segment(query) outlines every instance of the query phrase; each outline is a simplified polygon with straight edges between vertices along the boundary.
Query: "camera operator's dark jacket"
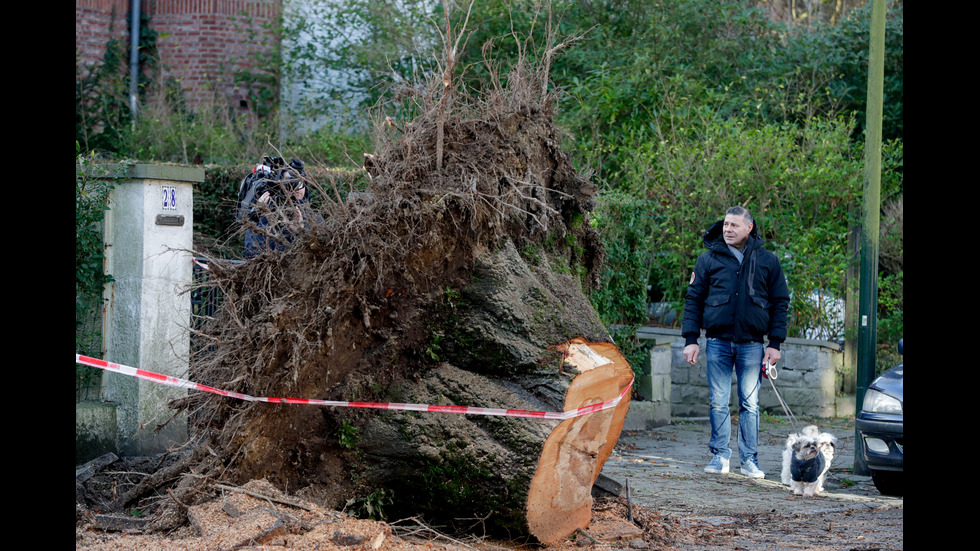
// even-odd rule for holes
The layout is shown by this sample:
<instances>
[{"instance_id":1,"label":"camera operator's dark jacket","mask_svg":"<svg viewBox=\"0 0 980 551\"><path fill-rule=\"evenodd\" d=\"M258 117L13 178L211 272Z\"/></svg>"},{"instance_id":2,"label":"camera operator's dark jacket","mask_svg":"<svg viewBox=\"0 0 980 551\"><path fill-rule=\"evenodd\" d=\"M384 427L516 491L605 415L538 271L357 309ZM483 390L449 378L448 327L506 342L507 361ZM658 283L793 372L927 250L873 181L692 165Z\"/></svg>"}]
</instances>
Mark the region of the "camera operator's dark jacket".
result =
<instances>
[{"instance_id":1,"label":"camera operator's dark jacket","mask_svg":"<svg viewBox=\"0 0 980 551\"><path fill-rule=\"evenodd\" d=\"M246 259L254 258L263 252L269 250L284 251L287 244L293 241L293 235L284 224L271 225L268 216L256 214L257 220L255 229L250 228L245 231L245 251L244 255ZM304 198L303 200L290 200L295 208L304 208L309 202Z\"/></svg>"},{"instance_id":2,"label":"camera operator's dark jacket","mask_svg":"<svg viewBox=\"0 0 980 551\"><path fill-rule=\"evenodd\" d=\"M718 338L740 342L762 342L764 334L769 336L769 347L778 349L787 336L787 314L790 296L782 269L776 256L762 247L764 242L758 235L755 226L751 230L741 264L725 243L723 235L723 220L710 227L703 237L704 246L709 249L698 257L687 292L682 333L687 344L696 344L703 327L708 338Z\"/></svg>"}]
</instances>

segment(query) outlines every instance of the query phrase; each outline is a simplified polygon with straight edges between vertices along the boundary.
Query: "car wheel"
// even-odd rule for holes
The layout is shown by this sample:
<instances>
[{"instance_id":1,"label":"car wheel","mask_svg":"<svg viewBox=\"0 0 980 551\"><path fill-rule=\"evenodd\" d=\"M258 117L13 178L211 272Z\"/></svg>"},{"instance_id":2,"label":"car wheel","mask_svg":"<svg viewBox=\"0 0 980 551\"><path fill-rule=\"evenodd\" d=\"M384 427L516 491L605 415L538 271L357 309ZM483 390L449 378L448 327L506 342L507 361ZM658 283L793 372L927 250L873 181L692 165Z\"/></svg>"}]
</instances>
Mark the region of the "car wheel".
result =
<instances>
[{"instance_id":1,"label":"car wheel","mask_svg":"<svg viewBox=\"0 0 980 551\"><path fill-rule=\"evenodd\" d=\"M871 474L873 482L875 486L881 494L885 495L903 497L902 471L894 471L872 470Z\"/></svg>"}]
</instances>

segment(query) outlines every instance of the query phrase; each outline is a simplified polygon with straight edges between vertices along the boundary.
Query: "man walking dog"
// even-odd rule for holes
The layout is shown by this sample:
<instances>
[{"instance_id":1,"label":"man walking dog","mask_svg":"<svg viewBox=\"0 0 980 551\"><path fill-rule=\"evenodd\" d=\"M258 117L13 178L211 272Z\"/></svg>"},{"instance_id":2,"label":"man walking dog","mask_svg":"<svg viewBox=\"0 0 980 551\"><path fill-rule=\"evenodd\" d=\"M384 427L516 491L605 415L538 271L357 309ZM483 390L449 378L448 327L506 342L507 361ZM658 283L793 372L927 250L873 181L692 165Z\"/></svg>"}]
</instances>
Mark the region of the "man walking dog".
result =
<instances>
[{"instance_id":1,"label":"man walking dog","mask_svg":"<svg viewBox=\"0 0 980 551\"><path fill-rule=\"evenodd\" d=\"M759 426L758 394L765 363L775 364L781 357L780 346L787 334L788 289L780 263L774 254L762 248L764 242L759 236L752 215L744 207L736 206L728 209L723 220L712 225L702 237L707 250L697 259L687 292L683 325L685 341L684 359L695 366L700 352L698 341L702 328L706 334L707 379L710 392L709 413L711 432L709 447L713 457L704 471L710 473L728 473L731 456L730 396L733 369L736 375L739 410L739 428L738 447L742 474L754 478L765 478L765 473L759 468L757 454ZM767 334L769 343L763 348L763 339Z\"/></svg>"}]
</instances>

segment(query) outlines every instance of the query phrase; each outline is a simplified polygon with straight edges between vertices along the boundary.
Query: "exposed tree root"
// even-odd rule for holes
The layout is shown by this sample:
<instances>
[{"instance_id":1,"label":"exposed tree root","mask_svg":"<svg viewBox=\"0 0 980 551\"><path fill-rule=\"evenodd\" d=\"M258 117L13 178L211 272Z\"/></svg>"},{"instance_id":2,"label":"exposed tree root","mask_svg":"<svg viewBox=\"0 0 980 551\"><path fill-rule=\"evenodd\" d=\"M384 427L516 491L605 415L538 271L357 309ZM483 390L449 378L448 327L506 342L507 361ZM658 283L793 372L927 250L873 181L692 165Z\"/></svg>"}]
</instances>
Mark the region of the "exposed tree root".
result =
<instances>
[{"instance_id":1,"label":"exposed tree root","mask_svg":"<svg viewBox=\"0 0 980 551\"><path fill-rule=\"evenodd\" d=\"M400 94L418 113L410 122L378 118L377 153L364 159L369 183L357 194L308 183L317 200L303 212L307 222L284 252L271 251L239 265L212 259L209 282L223 293L219 310L201 331L205 344L192 360L193 380L223 389L253 395L346 400L440 403L545 409L562 408L570 380L552 346L578 336L594 341L610 340L585 294L596 283L603 256L600 240L588 221L597 188L572 167L553 119L546 67L533 67L522 61L484 95L469 98L454 78L455 52L450 52L438 78ZM216 483L236 485L263 477L290 492L300 490L327 507L372 498L380 487L395 492L395 507L413 506L433 514L457 504L470 510L443 511L459 518L484 518L495 530L527 531L524 496L550 425L541 421L425 416L242 402L209 395L192 395L173 404L191 413L196 446L185 461L132 490L125 499L132 501L184 473L167 502L173 516ZM564 46L550 40L546 60ZM451 28L446 31L446 46L457 44Z\"/></svg>"}]
</instances>

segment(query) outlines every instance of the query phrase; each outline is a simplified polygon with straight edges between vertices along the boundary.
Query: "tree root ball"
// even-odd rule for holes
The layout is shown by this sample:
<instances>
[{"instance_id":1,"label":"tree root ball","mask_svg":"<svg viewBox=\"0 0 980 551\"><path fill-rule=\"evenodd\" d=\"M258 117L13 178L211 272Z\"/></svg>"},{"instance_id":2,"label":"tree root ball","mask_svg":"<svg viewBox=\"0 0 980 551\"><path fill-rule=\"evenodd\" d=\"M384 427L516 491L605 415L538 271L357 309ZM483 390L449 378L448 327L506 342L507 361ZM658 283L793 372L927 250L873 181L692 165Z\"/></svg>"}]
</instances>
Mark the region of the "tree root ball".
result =
<instances>
[{"instance_id":1,"label":"tree root ball","mask_svg":"<svg viewBox=\"0 0 980 551\"><path fill-rule=\"evenodd\" d=\"M245 394L334 400L440 404L553 411L615 398L632 376L587 297L597 282L605 253L590 220L597 187L573 167L551 115L554 98L543 84L547 71L518 63L505 82L481 97L466 97L439 81L407 92L418 104L415 120L377 127L377 152L367 158L361 188L341 189L331 181L307 181L313 197L286 250L271 250L239 264L211 258L208 285L221 294L220 307L196 335L191 377L205 385ZM460 531L481 529L515 537L529 535L546 542L566 530L546 510L578 527L587 522L589 489L616 441L628 404L565 422L242 402L195 393L173 405L190 411L196 460L186 466L194 476L174 489L174 499L187 505L208 497L206 480L240 484L263 477L288 493L298 492L324 505L387 515L422 516ZM579 337L609 361L580 372L563 361L573 357L568 343ZM431 100L441 94L458 94L445 104Z\"/></svg>"}]
</instances>

